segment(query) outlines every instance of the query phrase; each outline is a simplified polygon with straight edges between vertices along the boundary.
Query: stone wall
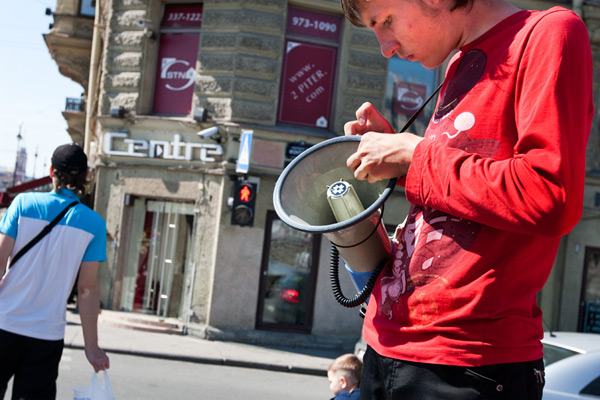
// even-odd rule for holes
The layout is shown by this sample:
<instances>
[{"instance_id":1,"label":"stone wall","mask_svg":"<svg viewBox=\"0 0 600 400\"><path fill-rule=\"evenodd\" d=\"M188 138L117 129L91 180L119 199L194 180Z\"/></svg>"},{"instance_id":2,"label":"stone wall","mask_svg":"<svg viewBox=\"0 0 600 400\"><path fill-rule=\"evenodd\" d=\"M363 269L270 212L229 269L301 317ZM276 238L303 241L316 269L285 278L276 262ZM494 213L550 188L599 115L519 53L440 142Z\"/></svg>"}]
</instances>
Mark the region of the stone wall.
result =
<instances>
[{"instance_id":1,"label":"stone wall","mask_svg":"<svg viewBox=\"0 0 600 400\"><path fill-rule=\"evenodd\" d=\"M600 106L600 2L595 2L589 1L584 4L582 11L582 17L587 26L590 38L594 63L594 103L598 112ZM596 112L593 123L587 150L587 171L600 171L600 136L598 130L599 126L598 113Z\"/></svg>"},{"instance_id":2,"label":"stone wall","mask_svg":"<svg viewBox=\"0 0 600 400\"><path fill-rule=\"evenodd\" d=\"M355 119L355 111L365 102L370 102L380 110L384 109L384 101L387 73L387 60L381 54L378 42L373 32L365 28L358 28L345 21L346 28L343 37L341 65L345 67L340 69L340 86L336 119L336 131L343 132L343 123Z\"/></svg>"},{"instance_id":3,"label":"stone wall","mask_svg":"<svg viewBox=\"0 0 600 400\"><path fill-rule=\"evenodd\" d=\"M286 27L287 0L207 0L204 5L193 106L205 107L214 119L271 126L277 125L277 111ZM112 8L106 7L105 53L100 108L100 114L108 114L112 106L122 106L131 113L150 114L155 71L155 57L158 45L155 39L147 37L137 22L143 20L152 21L154 31L158 30L160 2L153 0L139 0L135 1L115 0ZM336 95L334 107L334 131L341 132L346 121L353 119L355 110L366 100L382 108L386 82L387 60L381 56L376 38L369 30L356 28L344 20L336 83ZM311 1L316 9L334 13L341 13L338 1Z\"/></svg>"},{"instance_id":4,"label":"stone wall","mask_svg":"<svg viewBox=\"0 0 600 400\"><path fill-rule=\"evenodd\" d=\"M122 106L130 112L141 113L139 101L140 97L146 44L152 40L145 35L142 27L138 26L138 21L148 19L150 0L129 1L125 0L113 0L113 7L107 7L103 9L103 18L106 23L106 29L104 29L104 55L102 68L103 72L100 94L100 114L109 114L111 106Z\"/></svg>"},{"instance_id":5,"label":"stone wall","mask_svg":"<svg viewBox=\"0 0 600 400\"><path fill-rule=\"evenodd\" d=\"M277 97L281 67L281 55L284 41L286 0L255 0L221 1L213 0L204 2L204 10L194 104L197 106L206 107L215 118L245 123L254 123L264 125L274 125L277 112Z\"/></svg>"}]
</instances>

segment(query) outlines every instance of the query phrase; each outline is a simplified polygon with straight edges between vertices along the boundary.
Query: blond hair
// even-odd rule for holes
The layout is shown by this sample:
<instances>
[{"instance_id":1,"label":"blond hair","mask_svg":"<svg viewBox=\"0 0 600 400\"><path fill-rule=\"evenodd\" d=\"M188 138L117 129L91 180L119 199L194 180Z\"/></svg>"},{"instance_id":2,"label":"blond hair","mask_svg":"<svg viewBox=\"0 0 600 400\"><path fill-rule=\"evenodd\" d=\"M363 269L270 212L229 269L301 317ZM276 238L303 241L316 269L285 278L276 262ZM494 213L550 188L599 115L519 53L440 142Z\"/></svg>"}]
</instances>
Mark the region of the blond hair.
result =
<instances>
[{"instance_id":1,"label":"blond hair","mask_svg":"<svg viewBox=\"0 0 600 400\"><path fill-rule=\"evenodd\" d=\"M361 360L353 354L349 353L343 355L336 358L333 362L328 368L328 372L331 372L332 374L341 373L344 375L349 382L349 385L352 386L352 389L359 387L362 373L363 364Z\"/></svg>"}]
</instances>

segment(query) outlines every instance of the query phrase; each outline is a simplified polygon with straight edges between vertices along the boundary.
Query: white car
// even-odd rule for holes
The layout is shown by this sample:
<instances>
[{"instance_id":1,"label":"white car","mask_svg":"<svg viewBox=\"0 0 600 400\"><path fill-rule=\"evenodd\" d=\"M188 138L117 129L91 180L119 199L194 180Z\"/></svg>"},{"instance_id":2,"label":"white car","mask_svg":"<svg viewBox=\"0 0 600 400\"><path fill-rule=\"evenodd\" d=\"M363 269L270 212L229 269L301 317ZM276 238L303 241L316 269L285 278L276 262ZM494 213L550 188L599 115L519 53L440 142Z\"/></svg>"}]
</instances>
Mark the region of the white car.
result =
<instances>
[{"instance_id":1,"label":"white car","mask_svg":"<svg viewBox=\"0 0 600 400\"><path fill-rule=\"evenodd\" d=\"M542 341L544 347L545 383L543 395L543 400L592 399L600 400L600 334L575 332L545 332ZM355 353L361 360L366 348L366 344L362 336L355 346Z\"/></svg>"},{"instance_id":2,"label":"white car","mask_svg":"<svg viewBox=\"0 0 600 400\"><path fill-rule=\"evenodd\" d=\"M564 358L579 354L585 354L597 351L600 351L600 334L576 332L545 332L542 341L544 348L544 361L546 366L551 364Z\"/></svg>"},{"instance_id":3,"label":"white car","mask_svg":"<svg viewBox=\"0 0 600 400\"><path fill-rule=\"evenodd\" d=\"M569 332L556 332L550 333L546 332L542 341L544 345L545 377L545 383L543 395L544 400L589 399L600 399L600 334Z\"/></svg>"}]
</instances>

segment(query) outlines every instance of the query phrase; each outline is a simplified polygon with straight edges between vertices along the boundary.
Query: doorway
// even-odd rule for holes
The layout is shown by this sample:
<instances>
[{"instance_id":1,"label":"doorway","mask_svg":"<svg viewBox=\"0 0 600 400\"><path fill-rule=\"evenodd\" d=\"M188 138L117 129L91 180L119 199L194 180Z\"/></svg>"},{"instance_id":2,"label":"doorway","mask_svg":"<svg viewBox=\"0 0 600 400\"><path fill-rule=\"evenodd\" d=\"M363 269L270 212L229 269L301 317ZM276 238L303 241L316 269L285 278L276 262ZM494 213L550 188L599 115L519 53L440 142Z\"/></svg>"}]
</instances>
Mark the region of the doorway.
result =
<instances>
[{"instance_id":1,"label":"doorway","mask_svg":"<svg viewBox=\"0 0 600 400\"><path fill-rule=\"evenodd\" d=\"M288 226L281 221L274 212L269 212L267 216L259 292L259 299L257 311L257 329L310 333L312 327L312 323L318 259L321 238L320 235L299 231Z\"/></svg>"},{"instance_id":2,"label":"doorway","mask_svg":"<svg viewBox=\"0 0 600 400\"><path fill-rule=\"evenodd\" d=\"M131 311L154 315L165 318L176 318L180 315L183 304L185 267L189 262L193 221L193 205L189 204L143 198L134 198L129 239L123 272L120 310Z\"/></svg>"}]
</instances>

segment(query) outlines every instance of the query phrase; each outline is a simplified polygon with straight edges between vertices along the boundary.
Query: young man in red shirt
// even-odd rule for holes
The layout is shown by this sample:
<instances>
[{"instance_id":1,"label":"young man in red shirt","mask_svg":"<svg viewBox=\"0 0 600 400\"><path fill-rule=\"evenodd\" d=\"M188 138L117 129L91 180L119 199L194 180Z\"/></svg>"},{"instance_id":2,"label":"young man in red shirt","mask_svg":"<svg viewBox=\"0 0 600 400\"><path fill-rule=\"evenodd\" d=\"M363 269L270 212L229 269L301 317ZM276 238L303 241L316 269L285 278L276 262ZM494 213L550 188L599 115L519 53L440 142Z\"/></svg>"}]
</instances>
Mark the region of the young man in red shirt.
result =
<instances>
[{"instance_id":1,"label":"young man in red shirt","mask_svg":"<svg viewBox=\"0 0 600 400\"><path fill-rule=\"evenodd\" d=\"M360 399L539 399L543 390L542 315L535 301L551 270L561 237L569 232L581 217L584 186L586 145L594 112L592 101L592 60L587 28L575 13L558 7L545 11L524 11L502 0L341 0L344 11L351 23L374 30L384 57L398 56L434 69L453 53L435 111L423 138L410 133L395 133L392 127L370 103L363 104L356 112L356 120L345 124L346 135L363 135L359 148L346 162L357 178L371 182L398 177L412 206L402 227L396 231L394 256L380 275L369 302L363 332L368 347L365 357Z\"/></svg>"}]
</instances>

